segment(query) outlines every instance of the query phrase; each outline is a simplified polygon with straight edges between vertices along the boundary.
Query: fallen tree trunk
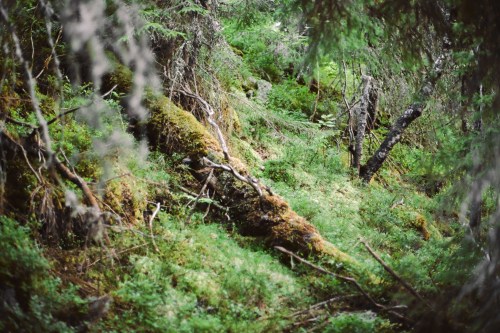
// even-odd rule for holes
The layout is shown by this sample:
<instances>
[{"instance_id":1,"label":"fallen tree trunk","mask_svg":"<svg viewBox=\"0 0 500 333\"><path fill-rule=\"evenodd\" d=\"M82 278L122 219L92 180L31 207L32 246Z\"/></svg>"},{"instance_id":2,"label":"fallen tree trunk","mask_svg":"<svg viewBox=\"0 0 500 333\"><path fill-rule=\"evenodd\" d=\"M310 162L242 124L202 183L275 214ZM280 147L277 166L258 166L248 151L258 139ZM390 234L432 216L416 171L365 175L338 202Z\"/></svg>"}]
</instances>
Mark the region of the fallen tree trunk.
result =
<instances>
[{"instance_id":1,"label":"fallen tree trunk","mask_svg":"<svg viewBox=\"0 0 500 333\"><path fill-rule=\"evenodd\" d=\"M282 246L303 255L326 256L332 258L350 270L367 276L372 280L376 279L363 270L357 261L324 239L313 225L293 211L284 199L272 193L269 188L260 183L257 179L253 178L242 161L224 152L219 141L190 113L178 107L166 96L149 92L144 99L145 106L151 114L145 125L150 147L169 156L175 153L183 157L185 162L190 166L192 175L202 184L207 183L207 187L219 206L227 207L225 214L238 229L241 234L265 238L269 247ZM127 94L131 85L131 72L124 66L116 64L115 72L109 76L107 84L117 87L117 91Z\"/></svg>"},{"instance_id":2,"label":"fallen tree trunk","mask_svg":"<svg viewBox=\"0 0 500 333\"><path fill-rule=\"evenodd\" d=\"M305 219L294 212L283 198L272 194L269 189L250 175L246 167L239 159L232 157L225 163L225 155L218 142L192 114L177 107L166 96L156 96L150 95L145 102L150 111L151 116L147 125L149 139L152 147L166 154L176 153L185 156L185 160L189 165L195 178L204 183L212 173L208 183L209 191L214 194L217 201L228 208L227 214L242 234L247 235L265 237L270 246L282 246L303 254L325 255L333 258L354 268L359 265L355 260L338 249L319 234L316 228Z\"/></svg>"}]
</instances>

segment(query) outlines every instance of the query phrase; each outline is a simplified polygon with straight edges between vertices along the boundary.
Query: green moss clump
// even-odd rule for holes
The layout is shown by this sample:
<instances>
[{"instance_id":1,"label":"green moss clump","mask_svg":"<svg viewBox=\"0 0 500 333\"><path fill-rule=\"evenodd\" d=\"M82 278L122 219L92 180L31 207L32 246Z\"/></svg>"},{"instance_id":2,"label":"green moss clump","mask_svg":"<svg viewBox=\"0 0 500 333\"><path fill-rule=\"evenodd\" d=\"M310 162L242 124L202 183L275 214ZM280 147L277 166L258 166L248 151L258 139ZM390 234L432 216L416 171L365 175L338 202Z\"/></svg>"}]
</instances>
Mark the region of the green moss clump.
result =
<instances>
[{"instance_id":1,"label":"green moss clump","mask_svg":"<svg viewBox=\"0 0 500 333\"><path fill-rule=\"evenodd\" d=\"M104 202L114 211L125 217L129 223L135 223L143 220L143 213L146 209L146 200L144 200L146 193L145 189L140 186L134 178L119 178L107 183L104 196L103 197Z\"/></svg>"},{"instance_id":2,"label":"green moss clump","mask_svg":"<svg viewBox=\"0 0 500 333\"><path fill-rule=\"evenodd\" d=\"M150 94L146 101L146 105L151 112L151 116L147 124L150 144L161 151L169 154L174 153L180 153L196 159L205 156L210 152L214 153L222 153L219 145L217 141L197 119L191 114L174 105L167 97Z\"/></svg>"}]
</instances>

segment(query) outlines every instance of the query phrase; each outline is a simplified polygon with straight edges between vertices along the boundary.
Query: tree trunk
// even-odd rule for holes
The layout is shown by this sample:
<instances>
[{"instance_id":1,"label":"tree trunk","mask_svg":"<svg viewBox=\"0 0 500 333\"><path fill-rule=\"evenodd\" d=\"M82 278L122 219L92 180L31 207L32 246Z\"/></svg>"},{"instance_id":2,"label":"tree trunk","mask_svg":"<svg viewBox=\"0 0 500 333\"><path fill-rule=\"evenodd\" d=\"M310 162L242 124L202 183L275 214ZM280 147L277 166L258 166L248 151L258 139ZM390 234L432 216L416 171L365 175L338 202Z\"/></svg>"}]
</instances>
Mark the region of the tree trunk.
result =
<instances>
[{"instance_id":1,"label":"tree trunk","mask_svg":"<svg viewBox=\"0 0 500 333\"><path fill-rule=\"evenodd\" d=\"M376 96L374 102L372 97L375 96L373 92L373 77L362 75L363 84L363 88L361 100L358 115L357 128L355 142L355 146L353 156L353 167L357 169L359 175L362 155L363 143L365 135L365 131L367 126L369 116L371 117L370 122L371 124L375 114L374 112L376 107Z\"/></svg>"},{"instance_id":2,"label":"tree trunk","mask_svg":"<svg viewBox=\"0 0 500 333\"><path fill-rule=\"evenodd\" d=\"M421 115L425 105L424 101L428 99L432 95L437 81L442 74L445 55L441 55L435 60L433 67L420 91L417 99L419 102L414 103L408 107L404 113L398 118L385 139L372 157L368 160L366 164L361 167L359 175L362 180L367 183L371 180L373 176L380 168L395 145L399 142L404 131L411 123Z\"/></svg>"},{"instance_id":3,"label":"tree trunk","mask_svg":"<svg viewBox=\"0 0 500 333\"><path fill-rule=\"evenodd\" d=\"M482 170L482 166L480 162L474 162L475 164L472 171L472 175L475 180L471 190L472 194L472 198L470 204L470 210L469 225L473 233L477 233L479 229L481 222L481 209L483 201L482 197L484 189L480 184L480 174ZM480 135L482 131L483 126L482 119L483 107L482 102L479 107L479 117L474 121L473 126L473 130L476 135ZM482 84L479 84L479 91L481 100L483 96L483 89Z\"/></svg>"},{"instance_id":4,"label":"tree trunk","mask_svg":"<svg viewBox=\"0 0 500 333\"><path fill-rule=\"evenodd\" d=\"M385 140L384 140L379 148L375 153L360 170L360 178L362 178L364 182L368 183L376 172L378 171L386 159L393 147L399 142L404 131L410 124L422 114L423 107L417 103L409 107L397 120L391 129Z\"/></svg>"}]
</instances>

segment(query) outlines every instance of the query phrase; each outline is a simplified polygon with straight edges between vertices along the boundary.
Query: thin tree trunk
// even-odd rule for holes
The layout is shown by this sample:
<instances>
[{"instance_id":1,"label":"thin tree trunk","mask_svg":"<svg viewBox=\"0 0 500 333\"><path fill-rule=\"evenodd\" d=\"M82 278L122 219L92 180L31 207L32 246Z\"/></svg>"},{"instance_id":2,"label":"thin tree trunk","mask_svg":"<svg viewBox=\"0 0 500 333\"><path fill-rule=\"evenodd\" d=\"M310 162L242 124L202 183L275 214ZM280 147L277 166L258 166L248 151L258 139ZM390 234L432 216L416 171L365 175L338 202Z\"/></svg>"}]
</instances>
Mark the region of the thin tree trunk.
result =
<instances>
[{"instance_id":1,"label":"thin tree trunk","mask_svg":"<svg viewBox=\"0 0 500 333\"><path fill-rule=\"evenodd\" d=\"M399 117L391 129L385 140L384 140L379 148L371 158L367 162L367 163L360 168L360 177L363 181L368 183L376 172L378 171L386 159L393 147L399 142L404 131L410 124L422 114L423 105L413 104Z\"/></svg>"},{"instance_id":2,"label":"thin tree trunk","mask_svg":"<svg viewBox=\"0 0 500 333\"><path fill-rule=\"evenodd\" d=\"M433 68L428 77L428 78L420 90L418 97L419 102L414 103L407 108L402 115L398 118L385 139L372 157L368 160L366 164L361 167L359 175L362 180L367 183L371 180L374 174L380 169L393 147L399 142L404 131L411 123L421 115L425 105L425 101L432 95L437 81L442 73L444 61L444 55L440 55L437 59L434 64Z\"/></svg>"},{"instance_id":3,"label":"thin tree trunk","mask_svg":"<svg viewBox=\"0 0 500 333\"><path fill-rule=\"evenodd\" d=\"M476 165L473 166L472 176L476 179L471 190L472 194L472 198L470 204L470 208L469 225L471 229L474 233L478 232L481 221L481 209L483 201L482 196L484 189L480 184L480 182L478 179L482 170L482 166L480 162L475 162ZM474 121L473 126L473 130L476 135L481 135L483 125L482 122L483 104L481 103L479 107L479 118ZM483 96L483 89L482 84L479 84L479 91L481 100Z\"/></svg>"},{"instance_id":4,"label":"thin tree trunk","mask_svg":"<svg viewBox=\"0 0 500 333\"><path fill-rule=\"evenodd\" d=\"M363 84L363 88L359 110L358 115L357 129L355 141L355 147L353 157L353 167L357 169L359 175L362 155L363 143L365 135L365 131L367 126L368 110L370 107L372 108L376 106L371 105L371 100L373 85L372 80L373 82L373 77L362 75Z\"/></svg>"}]
</instances>

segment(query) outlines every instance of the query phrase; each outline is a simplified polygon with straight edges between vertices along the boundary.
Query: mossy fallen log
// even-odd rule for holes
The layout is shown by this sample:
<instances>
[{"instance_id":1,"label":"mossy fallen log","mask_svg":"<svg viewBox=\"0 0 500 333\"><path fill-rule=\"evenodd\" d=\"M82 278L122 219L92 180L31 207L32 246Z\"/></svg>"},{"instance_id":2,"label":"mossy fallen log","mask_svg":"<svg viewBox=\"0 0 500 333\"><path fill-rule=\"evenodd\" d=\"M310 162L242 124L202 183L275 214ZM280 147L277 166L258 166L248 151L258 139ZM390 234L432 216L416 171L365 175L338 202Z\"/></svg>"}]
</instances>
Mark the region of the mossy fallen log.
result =
<instances>
[{"instance_id":1,"label":"mossy fallen log","mask_svg":"<svg viewBox=\"0 0 500 333\"><path fill-rule=\"evenodd\" d=\"M244 163L236 158L230 157L228 164L236 172L242 176L255 182L253 186L240 180L231 173L220 169L215 169L209 182L209 186L219 202L228 208L228 214L230 218L237 226L242 234L265 237L271 246L282 246L293 251L304 254L325 255L350 266L358 266L357 262L351 257L338 249L332 244L324 239L313 225L293 211L285 200L279 196L269 193L267 188L251 177ZM150 143L154 148L168 155L175 153L187 157L194 175L200 182L204 182L213 168L213 164L225 162L224 155L217 141L199 121L191 114L174 105L166 96L157 96L149 95L145 104L151 113L147 126ZM256 190L255 186L259 187L261 191Z\"/></svg>"},{"instance_id":2,"label":"mossy fallen log","mask_svg":"<svg viewBox=\"0 0 500 333\"><path fill-rule=\"evenodd\" d=\"M322 237L316 228L304 218L295 213L285 200L279 196L270 193L267 188L252 177L244 163L237 158L229 157L229 161L225 157L218 141L192 114L178 107L167 96L147 92L143 102L150 113L146 126L149 143L153 149L168 155L177 154L186 158L190 165L193 175L201 182L206 182L213 168L206 160L216 164L225 163L234 171L250 181L243 182L235 177L233 173L218 169L214 170L209 180L208 185L218 202L229 209L227 214L243 235L264 237L270 246L282 246L292 251L307 255L326 256L356 271L362 271L361 265L353 258L340 250ZM114 86L120 92L127 93L132 85L132 73L122 65L115 63L116 69L106 80L110 87Z\"/></svg>"}]
</instances>

